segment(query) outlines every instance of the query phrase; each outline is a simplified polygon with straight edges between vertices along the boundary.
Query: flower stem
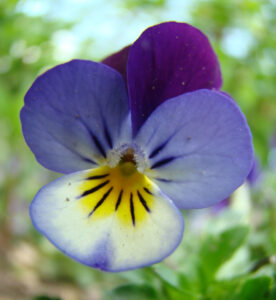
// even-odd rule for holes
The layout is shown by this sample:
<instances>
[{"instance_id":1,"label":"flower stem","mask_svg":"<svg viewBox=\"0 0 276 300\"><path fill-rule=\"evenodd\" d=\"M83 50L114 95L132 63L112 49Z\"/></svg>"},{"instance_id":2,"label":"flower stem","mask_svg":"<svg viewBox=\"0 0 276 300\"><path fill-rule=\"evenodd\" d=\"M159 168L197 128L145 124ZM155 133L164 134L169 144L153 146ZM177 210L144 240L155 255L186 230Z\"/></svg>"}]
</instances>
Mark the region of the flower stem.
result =
<instances>
[{"instance_id":1,"label":"flower stem","mask_svg":"<svg viewBox=\"0 0 276 300\"><path fill-rule=\"evenodd\" d=\"M249 273L254 273L256 272L261 268L266 265L271 264L276 264L276 256L275 254L261 259L259 261L255 262L253 266L250 268Z\"/></svg>"}]
</instances>

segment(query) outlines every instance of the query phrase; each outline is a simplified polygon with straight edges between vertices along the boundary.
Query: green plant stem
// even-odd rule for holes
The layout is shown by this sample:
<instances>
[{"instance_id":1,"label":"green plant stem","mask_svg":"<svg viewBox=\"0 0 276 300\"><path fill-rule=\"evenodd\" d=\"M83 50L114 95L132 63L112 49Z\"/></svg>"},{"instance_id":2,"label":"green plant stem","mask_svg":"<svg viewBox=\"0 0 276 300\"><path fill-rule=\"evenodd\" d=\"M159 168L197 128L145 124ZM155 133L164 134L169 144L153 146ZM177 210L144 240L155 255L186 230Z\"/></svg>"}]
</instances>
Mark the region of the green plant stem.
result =
<instances>
[{"instance_id":1,"label":"green plant stem","mask_svg":"<svg viewBox=\"0 0 276 300\"><path fill-rule=\"evenodd\" d=\"M259 260L260 261L255 262L251 268L250 267L249 273L254 273L256 272L264 266L267 265L272 264L276 264L276 255L272 255L270 256L269 256Z\"/></svg>"}]
</instances>

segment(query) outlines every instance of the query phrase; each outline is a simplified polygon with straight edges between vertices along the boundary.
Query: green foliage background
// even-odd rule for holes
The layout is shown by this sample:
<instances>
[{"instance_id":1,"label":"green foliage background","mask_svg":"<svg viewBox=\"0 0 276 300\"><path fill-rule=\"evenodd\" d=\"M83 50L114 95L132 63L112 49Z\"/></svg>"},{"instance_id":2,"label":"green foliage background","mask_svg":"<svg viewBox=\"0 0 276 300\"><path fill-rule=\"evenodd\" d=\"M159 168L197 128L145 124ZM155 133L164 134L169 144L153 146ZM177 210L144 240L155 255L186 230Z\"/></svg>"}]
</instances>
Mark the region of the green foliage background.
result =
<instances>
[{"instance_id":1,"label":"green foliage background","mask_svg":"<svg viewBox=\"0 0 276 300\"><path fill-rule=\"evenodd\" d=\"M0 5L0 299L104 299L108 300L161 299L204 299L249 300L276 299L276 273L275 269L276 251L276 151L272 144L273 137L276 133L276 99L275 95L276 73L276 5L274 0L211 0L187 1L185 6L178 5L181 1L166 0L86 1L67 1L1 0ZM38 189L57 176L39 165L26 145L22 137L19 119L19 111L23 104L24 95L38 74L50 67L73 58L100 60L123 45L121 39L128 27L133 28L127 32L126 44L133 42L145 27L161 22L175 19L179 21L188 22L202 30L210 39L220 60L224 81L223 89L233 96L245 114L252 131L256 155L260 163L261 175L255 187L246 184L231 197L231 206L216 214L211 208L194 212L183 212L186 222L186 230L182 244L173 255L161 263L139 270L114 274L105 273L80 265L61 254L43 237L34 230L28 215L28 206ZM101 35L101 45L95 31L75 41L75 50L70 54L58 50L59 45L56 40L63 35L78 36L78 25L86 22L79 30L80 36L83 28L97 28L100 19L109 19L102 10L110 7L113 18L109 22L112 28L114 21L122 20L114 34ZM68 12L63 17L58 12Z\"/></svg>"}]
</instances>

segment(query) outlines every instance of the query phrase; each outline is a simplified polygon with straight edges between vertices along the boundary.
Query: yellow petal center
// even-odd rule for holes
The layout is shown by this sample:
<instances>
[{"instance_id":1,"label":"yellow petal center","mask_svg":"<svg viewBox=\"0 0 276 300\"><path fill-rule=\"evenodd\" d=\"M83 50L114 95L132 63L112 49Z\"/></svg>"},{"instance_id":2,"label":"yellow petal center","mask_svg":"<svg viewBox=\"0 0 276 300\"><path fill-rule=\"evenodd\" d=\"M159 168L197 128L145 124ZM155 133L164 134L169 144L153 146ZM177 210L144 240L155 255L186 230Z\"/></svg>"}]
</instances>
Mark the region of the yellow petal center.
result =
<instances>
[{"instance_id":1,"label":"yellow petal center","mask_svg":"<svg viewBox=\"0 0 276 300\"><path fill-rule=\"evenodd\" d=\"M144 175L137 171L135 163L130 159L125 160L121 160L117 166L113 168L106 166L95 169L85 178L83 183L80 186L80 195L78 200L81 204L83 210L91 221L97 219L105 218L113 215L121 221L124 225L135 226L139 226L146 218L150 213L154 204L154 184Z\"/></svg>"}]
</instances>

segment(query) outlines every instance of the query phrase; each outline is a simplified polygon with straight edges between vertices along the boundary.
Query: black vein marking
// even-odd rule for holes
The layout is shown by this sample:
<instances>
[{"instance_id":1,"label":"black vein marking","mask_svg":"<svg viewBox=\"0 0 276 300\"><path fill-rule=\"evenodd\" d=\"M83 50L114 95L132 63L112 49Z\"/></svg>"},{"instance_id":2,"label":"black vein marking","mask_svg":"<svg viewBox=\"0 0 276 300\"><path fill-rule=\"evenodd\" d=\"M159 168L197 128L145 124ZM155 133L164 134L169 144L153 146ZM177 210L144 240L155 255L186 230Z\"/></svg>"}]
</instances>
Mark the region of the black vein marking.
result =
<instances>
[{"instance_id":1,"label":"black vein marking","mask_svg":"<svg viewBox=\"0 0 276 300\"><path fill-rule=\"evenodd\" d=\"M90 132L90 134L95 144L99 151L103 156L105 158L106 158L106 154L104 149L100 142L96 136Z\"/></svg>"},{"instance_id":2,"label":"black vein marking","mask_svg":"<svg viewBox=\"0 0 276 300\"><path fill-rule=\"evenodd\" d=\"M113 188L112 186L103 196L97 203L94 208L89 214L88 217L89 217L97 210L95 209L99 209L97 208L100 207L109 195L111 192Z\"/></svg>"},{"instance_id":3,"label":"black vein marking","mask_svg":"<svg viewBox=\"0 0 276 300\"><path fill-rule=\"evenodd\" d=\"M154 149L149 156L149 158L152 158L158 154L167 144L169 140L166 141L162 144Z\"/></svg>"},{"instance_id":4,"label":"black vein marking","mask_svg":"<svg viewBox=\"0 0 276 300\"><path fill-rule=\"evenodd\" d=\"M103 187L109 183L109 180L108 180L104 182L84 192L78 197L80 198L86 196L95 192L99 190Z\"/></svg>"},{"instance_id":5,"label":"black vein marking","mask_svg":"<svg viewBox=\"0 0 276 300\"><path fill-rule=\"evenodd\" d=\"M137 189L137 194L141 203L144 207L146 210L146 211L150 213L151 211L148 206L146 201L138 190Z\"/></svg>"},{"instance_id":6,"label":"black vein marking","mask_svg":"<svg viewBox=\"0 0 276 300\"><path fill-rule=\"evenodd\" d=\"M105 174L101 175L98 175L87 177L86 180L92 180L101 179L106 177L110 174Z\"/></svg>"},{"instance_id":7,"label":"black vein marking","mask_svg":"<svg viewBox=\"0 0 276 300\"><path fill-rule=\"evenodd\" d=\"M132 221L133 226L135 226L135 219L134 206L133 199L133 195L131 192L130 197L130 209Z\"/></svg>"},{"instance_id":8,"label":"black vein marking","mask_svg":"<svg viewBox=\"0 0 276 300\"><path fill-rule=\"evenodd\" d=\"M159 178L154 178L157 180L163 182L165 182L168 183L173 181L169 179Z\"/></svg>"},{"instance_id":9,"label":"black vein marking","mask_svg":"<svg viewBox=\"0 0 276 300\"><path fill-rule=\"evenodd\" d=\"M164 165L169 163L175 159L177 157L170 157L163 159L155 163L151 166L151 169L158 168Z\"/></svg>"},{"instance_id":10,"label":"black vein marking","mask_svg":"<svg viewBox=\"0 0 276 300\"><path fill-rule=\"evenodd\" d=\"M123 190L121 190L116 203L115 209L117 212L119 205L120 205L123 193Z\"/></svg>"},{"instance_id":11,"label":"black vein marking","mask_svg":"<svg viewBox=\"0 0 276 300\"><path fill-rule=\"evenodd\" d=\"M94 161L88 158L84 157L82 157L83 160L87 162L92 164L96 164Z\"/></svg>"},{"instance_id":12,"label":"black vein marking","mask_svg":"<svg viewBox=\"0 0 276 300\"><path fill-rule=\"evenodd\" d=\"M113 144L110 133L107 127L105 125L105 129L104 131L105 137L110 148L113 148Z\"/></svg>"},{"instance_id":13,"label":"black vein marking","mask_svg":"<svg viewBox=\"0 0 276 300\"><path fill-rule=\"evenodd\" d=\"M146 192L150 195L154 195L153 194L148 188L145 187L143 188L145 192Z\"/></svg>"}]
</instances>

